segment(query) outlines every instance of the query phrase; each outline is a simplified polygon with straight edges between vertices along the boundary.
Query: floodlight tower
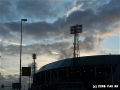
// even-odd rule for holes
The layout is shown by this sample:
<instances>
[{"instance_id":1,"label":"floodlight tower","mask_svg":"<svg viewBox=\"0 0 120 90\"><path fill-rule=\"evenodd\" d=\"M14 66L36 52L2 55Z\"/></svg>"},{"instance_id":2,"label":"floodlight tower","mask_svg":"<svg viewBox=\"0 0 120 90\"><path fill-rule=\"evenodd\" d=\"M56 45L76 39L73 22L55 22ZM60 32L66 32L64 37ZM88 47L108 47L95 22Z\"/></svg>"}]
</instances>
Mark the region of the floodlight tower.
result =
<instances>
[{"instance_id":1,"label":"floodlight tower","mask_svg":"<svg viewBox=\"0 0 120 90\"><path fill-rule=\"evenodd\" d=\"M79 25L76 24L75 26L71 26L70 28L71 34L74 34L74 44L73 42L74 47L73 58L73 64L75 67L76 63L76 57L78 57L79 51L79 39L78 41L79 34L77 33L82 33L82 25L83 24Z\"/></svg>"},{"instance_id":2,"label":"floodlight tower","mask_svg":"<svg viewBox=\"0 0 120 90\"><path fill-rule=\"evenodd\" d=\"M35 64L36 54L34 52L32 55L34 62L33 67L34 65L34 75L35 73L36 65Z\"/></svg>"}]
</instances>

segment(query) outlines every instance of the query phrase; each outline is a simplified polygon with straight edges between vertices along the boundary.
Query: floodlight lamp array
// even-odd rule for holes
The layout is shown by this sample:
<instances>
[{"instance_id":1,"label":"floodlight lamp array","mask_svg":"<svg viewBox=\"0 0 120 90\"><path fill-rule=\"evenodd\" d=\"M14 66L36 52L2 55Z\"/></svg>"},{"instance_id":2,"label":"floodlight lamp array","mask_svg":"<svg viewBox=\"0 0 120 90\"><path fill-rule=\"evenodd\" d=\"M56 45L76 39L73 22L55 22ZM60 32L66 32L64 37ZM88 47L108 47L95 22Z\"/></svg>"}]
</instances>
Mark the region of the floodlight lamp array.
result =
<instances>
[{"instance_id":1,"label":"floodlight lamp array","mask_svg":"<svg viewBox=\"0 0 120 90\"><path fill-rule=\"evenodd\" d=\"M72 26L70 27L71 29L70 28L71 34L74 34L76 29L76 26Z\"/></svg>"},{"instance_id":2,"label":"floodlight lamp array","mask_svg":"<svg viewBox=\"0 0 120 90\"><path fill-rule=\"evenodd\" d=\"M83 24L79 25L76 24L75 26L71 26L70 28L71 34L80 33L82 33L82 25Z\"/></svg>"},{"instance_id":3,"label":"floodlight lamp array","mask_svg":"<svg viewBox=\"0 0 120 90\"><path fill-rule=\"evenodd\" d=\"M78 34L79 33L82 33L82 24L80 25L76 25L77 29Z\"/></svg>"}]
</instances>

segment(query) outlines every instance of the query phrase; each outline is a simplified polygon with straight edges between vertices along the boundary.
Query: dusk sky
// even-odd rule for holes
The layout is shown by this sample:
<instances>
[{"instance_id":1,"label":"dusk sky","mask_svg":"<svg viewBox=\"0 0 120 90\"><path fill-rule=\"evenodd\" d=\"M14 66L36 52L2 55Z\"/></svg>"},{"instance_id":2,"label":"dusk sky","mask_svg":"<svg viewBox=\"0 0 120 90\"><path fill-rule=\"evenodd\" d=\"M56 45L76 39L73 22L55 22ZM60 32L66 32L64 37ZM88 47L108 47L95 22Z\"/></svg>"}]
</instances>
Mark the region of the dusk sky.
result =
<instances>
[{"instance_id":1,"label":"dusk sky","mask_svg":"<svg viewBox=\"0 0 120 90\"><path fill-rule=\"evenodd\" d=\"M49 63L60 60L68 58L71 58L73 55L73 40L74 42L73 34L70 34L70 27L77 24L82 24L83 26L83 32L79 34L80 46L80 56L102 55L115 54L120 54L120 0L0 0L0 57L0 86L3 82L5 83L6 82L4 76L6 76L7 80L13 80L17 82L19 80L15 78L17 78L19 74L20 50L20 46L21 24L21 19L27 19L27 22L22 22L23 35L22 40L23 38L22 59L22 67L25 67L30 66L33 61L32 58L32 54L35 53L37 54L37 58L36 60L37 66L37 70L42 66Z\"/></svg>"}]
</instances>

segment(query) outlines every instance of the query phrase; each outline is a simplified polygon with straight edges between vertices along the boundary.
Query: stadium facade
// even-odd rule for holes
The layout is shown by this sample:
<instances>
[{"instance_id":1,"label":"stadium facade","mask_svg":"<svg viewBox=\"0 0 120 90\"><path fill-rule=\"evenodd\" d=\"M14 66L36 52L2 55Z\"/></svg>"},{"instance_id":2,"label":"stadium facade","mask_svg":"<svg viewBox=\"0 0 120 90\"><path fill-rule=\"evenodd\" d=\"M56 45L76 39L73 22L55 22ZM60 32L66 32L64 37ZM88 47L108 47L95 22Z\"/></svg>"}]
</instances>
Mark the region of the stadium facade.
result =
<instances>
[{"instance_id":1,"label":"stadium facade","mask_svg":"<svg viewBox=\"0 0 120 90\"><path fill-rule=\"evenodd\" d=\"M115 90L119 88L120 84L120 55L98 55L96 56L91 56L79 57L75 59L77 63L76 64L78 65L73 65L73 58L69 58L67 59L61 60L47 64L40 68L37 73L33 75L33 82L32 87L31 85L32 90L94 90L92 89L96 90L99 88L107 90Z\"/></svg>"}]
</instances>

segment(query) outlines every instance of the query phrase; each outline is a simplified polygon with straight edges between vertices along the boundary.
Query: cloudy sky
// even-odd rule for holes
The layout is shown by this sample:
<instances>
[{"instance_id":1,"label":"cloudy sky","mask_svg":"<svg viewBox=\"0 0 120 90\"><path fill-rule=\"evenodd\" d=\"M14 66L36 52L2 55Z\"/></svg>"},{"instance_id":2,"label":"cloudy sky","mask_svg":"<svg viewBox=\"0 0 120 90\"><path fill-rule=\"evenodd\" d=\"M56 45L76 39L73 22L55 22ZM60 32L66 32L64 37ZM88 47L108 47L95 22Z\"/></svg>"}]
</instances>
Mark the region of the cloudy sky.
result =
<instances>
[{"instance_id":1,"label":"cloudy sky","mask_svg":"<svg viewBox=\"0 0 120 90\"><path fill-rule=\"evenodd\" d=\"M20 49L20 45L21 23L21 19L27 19L27 22L22 22L23 34L23 38L22 36L23 41L22 62L22 66L30 66L33 61L32 58L32 53L36 53L37 55L36 64L37 62L37 69L46 64L55 61L63 59L72 57L73 53L73 36L70 32L70 26L72 26L78 24L82 24L83 26L83 32L79 34L80 50L80 56L101 55L110 54L108 53L115 54L120 54L120 18L120 0L0 0L0 57L0 76L1 80L5 81L3 76L6 76L8 79L18 77L19 71Z\"/></svg>"}]
</instances>

